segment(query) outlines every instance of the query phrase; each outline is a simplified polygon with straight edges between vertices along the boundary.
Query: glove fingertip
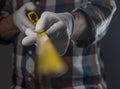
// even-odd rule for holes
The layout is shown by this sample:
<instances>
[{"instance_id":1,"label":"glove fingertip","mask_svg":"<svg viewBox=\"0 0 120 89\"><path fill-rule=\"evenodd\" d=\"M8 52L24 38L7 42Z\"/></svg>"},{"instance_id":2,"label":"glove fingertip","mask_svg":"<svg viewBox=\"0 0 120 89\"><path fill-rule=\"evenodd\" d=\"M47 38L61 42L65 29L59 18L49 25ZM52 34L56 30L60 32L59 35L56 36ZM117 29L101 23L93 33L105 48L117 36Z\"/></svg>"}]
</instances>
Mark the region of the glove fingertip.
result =
<instances>
[{"instance_id":1,"label":"glove fingertip","mask_svg":"<svg viewBox=\"0 0 120 89\"><path fill-rule=\"evenodd\" d=\"M27 46L28 46L28 41L27 43L25 37L22 41L22 45Z\"/></svg>"},{"instance_id":2,"label":"glove fingertip","mask_svg":"<svg viewBox=\"0 0 120 89\"><path fill-rule=\"evenodd\" d=\"M22 41L22 43L24 46L28 46L32 45L36 43L36 36L32 35L34 36L29 36L25 37Z\"/></svg>"},{"instance_id":3,"label":"glove fingertip","mask_svg":"<svg viewBox=\"0 0 120 89\"><path fill-rule=\"evenodd\" d=\"M31 28L27 28L25 32L26 35L30 35L28 34L33 33L32 29Z\"/></svg>"}]
</instances>

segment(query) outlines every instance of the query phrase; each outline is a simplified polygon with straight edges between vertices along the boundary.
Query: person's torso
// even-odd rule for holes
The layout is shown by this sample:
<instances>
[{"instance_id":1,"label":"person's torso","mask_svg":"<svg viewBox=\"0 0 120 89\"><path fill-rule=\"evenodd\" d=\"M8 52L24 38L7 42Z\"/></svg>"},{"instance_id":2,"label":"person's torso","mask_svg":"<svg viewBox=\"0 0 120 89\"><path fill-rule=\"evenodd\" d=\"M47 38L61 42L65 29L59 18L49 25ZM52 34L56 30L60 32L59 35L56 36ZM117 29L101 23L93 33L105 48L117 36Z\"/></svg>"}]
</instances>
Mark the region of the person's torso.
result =
<instances>
[{"instance_id":1,"label":"person's torso","mask_svg":"<svg viewBox=\"0 0 120 89\"><path fill-rule=\"evenodd\" d=\"M14 46L14 54L13 63L14 67L13 80L14 89L103 89L100 87L104 86L102 84L103 81L101 77L102 73L101 72L103 65L100 59L99 53L100 51L99 47L97 43L89 47L83 48L78 47L74 42L71 42L67 51L63 58L65 62L68 66L68 71L63 75L57 78L43 77L38 76L35 72L35 63L36 59L35 52L35 45L30 46L26 46L28 47L22 45L22 39L23 39L25 35L22 33L20 33L18 37L17 41ZM59 13L60 12L70 12L74 9L76 8L80 8L80 6L85 5L87 0L39 0L40 2L40 11L41 13L45 11L50 11ZM14 11L21 7L22 5L30 0L13 0L13 11Z\"/></svg>"}]
</instances>

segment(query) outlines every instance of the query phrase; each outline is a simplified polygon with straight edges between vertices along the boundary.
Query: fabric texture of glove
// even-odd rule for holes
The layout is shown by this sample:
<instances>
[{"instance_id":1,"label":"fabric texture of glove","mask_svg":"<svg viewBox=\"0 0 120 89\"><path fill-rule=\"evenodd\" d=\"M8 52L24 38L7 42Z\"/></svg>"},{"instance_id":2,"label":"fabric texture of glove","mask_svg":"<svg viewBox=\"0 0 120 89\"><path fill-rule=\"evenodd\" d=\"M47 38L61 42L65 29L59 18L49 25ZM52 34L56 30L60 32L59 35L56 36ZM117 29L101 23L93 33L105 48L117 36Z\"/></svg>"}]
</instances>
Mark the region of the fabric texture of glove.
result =
<instances>
[{"instance_id":1,"label":"fabric texture of glove","mask_svg":"<svg viewBox=\"0 0 120 89\"><path fill-rule=\"evenodd\" d=\"M25 31L25 33L27 36L22 40L22 44L25 46L29 46L35 44L36 44L37 39L37 35L35 31L33 29L29 28L28 27Z\"/></svg>"},{"instance_id":2,"label":"fabric texture of glove","mask_svg":"<svg viewBox=\"0 0 120 89\"><path fill-rule=\"evenodd\" d=\"M13 14L13 20L15 24L19 29L21 32L26 32L24 31L28 28L34 29L34 25L29 21L26 15L26 11L35 10L36 10L36 6L31 2L27 3L18 10Z\"/></svg>"},{"instance_id":3,"label":"fabric texture of glove","mask_svg":"<svg viewBox=\"0 0 120 89\"><path fill-rule=\"evenodd\" d=\"M53 44L56 48L60 55L64 55L68 47L70 40L71 37L73 33L74 29L74 18L71 14L67 12L63 13L58 13L48 12L44 12L41 16L41 17L37 23L36 26L35 31L38 32L41 30L44 30L46 32ZM36 43L37 38L35 34L37 34L33 31L31 31L31 34L29 30L31 29L27 29L26 32L27 37L24 38L22 43L24 44L22 45L32 45L35 41ZM32 37L31 35L32 33Z\"/></svg>"}]
</instances>

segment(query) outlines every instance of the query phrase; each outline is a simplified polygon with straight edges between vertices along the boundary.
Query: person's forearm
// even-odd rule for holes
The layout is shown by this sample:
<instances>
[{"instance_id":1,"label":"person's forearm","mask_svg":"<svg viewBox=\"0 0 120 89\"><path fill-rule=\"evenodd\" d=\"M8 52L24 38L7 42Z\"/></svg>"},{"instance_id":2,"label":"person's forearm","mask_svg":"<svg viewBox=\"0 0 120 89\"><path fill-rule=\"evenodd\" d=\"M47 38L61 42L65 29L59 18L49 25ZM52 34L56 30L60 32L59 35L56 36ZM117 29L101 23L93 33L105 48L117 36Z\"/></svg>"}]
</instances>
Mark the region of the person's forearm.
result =
<instances>
[{"instance_id":1,"label":"person's forearm","mask_svg":"<svg viewBox=\"0 0 120 89\"><path fill-rule=\"evenodd\" d=\"M0 22L0 39L2 39L6 41L8 41L12 39L13 39L14 36L19 33L19 31L15 25L14 25L13 21L13 17L14 16L11 15L7 16L7 17L2 19Z\"/></svg>"},{"instance_id":2,"label":"person's forearm","mask_svg":"<svg viewBox=\"0 0 120 89\"><path fill-rule=\"evenodd\" d=\"M107 0L109 1L103 0L99 0L93 1L95 0L90 0L87 2L86 3L85 7L76 8L76 9L72 11L72 13L75 18L75 31L73 35L72 39L77 40L77 42L81 43L81 41L85 43L86 45L86 42L90 41L88 45L87 46L91 44L92 43L96 42L104 37L105 34L107 30L106 29L108 26L114 13L116 9L116 6L114 0Z\"/></svg>"},{"instance_id":3,"label":"person's forearm","mask_svg":"<svg viewBox=\"0 0 120 89\"><path fill-rule=\"evenodd\" d=\"M74 40L74 41L79 39L80 38L84 40L91 36L91 31L87 29L88 27L88 23L86 17L85 18L84 14L83 14L78 11L74 11L76 12L72 12L73 17L74 15L75 28L73 29L75 29L73 33L72 40Z\"/></svg>"}]
</instances>

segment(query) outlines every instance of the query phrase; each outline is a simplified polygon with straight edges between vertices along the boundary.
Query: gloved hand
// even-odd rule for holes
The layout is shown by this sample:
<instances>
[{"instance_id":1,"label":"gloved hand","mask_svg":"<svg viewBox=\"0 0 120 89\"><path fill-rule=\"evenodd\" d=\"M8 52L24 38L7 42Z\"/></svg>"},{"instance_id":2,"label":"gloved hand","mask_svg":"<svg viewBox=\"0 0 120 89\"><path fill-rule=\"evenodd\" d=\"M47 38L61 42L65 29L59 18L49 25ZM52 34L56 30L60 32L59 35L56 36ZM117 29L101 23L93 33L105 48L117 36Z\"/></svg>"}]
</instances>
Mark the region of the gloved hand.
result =
<instances>
[{"instance_id":1,"label":"gloved hand","mask_svg":"<svg viewBox=\"0 0 120 89\"><path fill-rule=\"evenodd\" d=\"M22 42L24 46L25 45L32 45L35 41L36 43L37 38L36 32L37 32L39 32L41 30L47 31L46 32L54 45L59 53L61 54L59 55L63 55L66 51L68 47L69 41L70 43L70 38L72 35L74 28L74 17L69 13L68 12L64 13L58 13L48 12L44 12L41 16L41 17L37 23L36 25L35 32L29 29L26 30L26 35L28 36L24 38Z\"/></svg>"},{"instance_id":2,"label":"gloved hand","mask_svg":"<svg viewBox=\"0 0 120 89\"><path fill-rule=\"evenodd\" d=\"M36 6L31 2L27 3L18 10L13 14L13 20L15 24L19 29L21 32L26 32L24 31L28 28L34 29L35 26L29 21L26 15L26 11L32 10L36 10Z\"/></svg>"}]
</instances>

